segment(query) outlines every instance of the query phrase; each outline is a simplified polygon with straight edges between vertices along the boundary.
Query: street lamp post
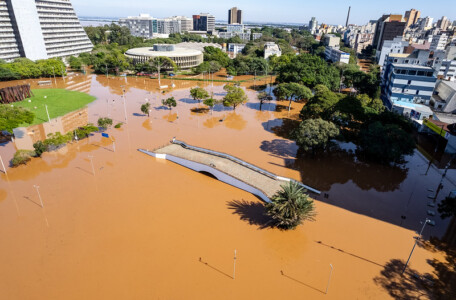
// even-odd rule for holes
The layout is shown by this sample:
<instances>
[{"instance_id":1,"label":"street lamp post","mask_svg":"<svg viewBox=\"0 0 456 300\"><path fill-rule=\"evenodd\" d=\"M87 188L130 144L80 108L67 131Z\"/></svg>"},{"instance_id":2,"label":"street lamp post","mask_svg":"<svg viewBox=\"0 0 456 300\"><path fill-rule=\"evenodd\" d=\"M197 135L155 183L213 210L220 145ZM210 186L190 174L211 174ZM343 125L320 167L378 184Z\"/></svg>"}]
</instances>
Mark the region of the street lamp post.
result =
<instances>
[{"instance_id":1,"label":"street lamp post","mask_svg":"<svg viewBox=\"0 0 456 300\"><path fill-rule=\"evenodd\" d=\"M333 267L331 263L330 265L330 272L328 281L325 294L327 294L329 289L331 279L333 270Z\"/></svg>"},{"instance_id":2,"label":"street lamp post","mask_svg":"<svg viewBox=\"0 0 456 300\"><path fill-rule=\"evenodd\" d=\"M411 251L407 261L405 265L403 270L402 271L401 275L403 275L409 263L417 244L420 239L421 241L422 232L423 232L426 225L426 224L430 222L430 220L428 219L426 219L420 232L419 236L415 238L415 242L413 247Z\"/></svg>"},{"instance_id":3,"label":"street lamp post","mask_svg":"<svg viewBox=\"0 0 456 300\"><path fill-rule=\"evenodd\" d=\"M42 208L44 208L43 202L39 191L39 186L35 185L34 186L35 190L36 189L41 205Z\"/></svg>"},{"instance_id":4,"label":"street lamp post","mask_svg":"<svg viewBox=\"0 0 456 300\"><path fill-rule=\"evenodd\" d=\"M124 104L124 107L125 121L127 125L128 123L127 115L126 104L125 90L124 87L126 86L122 85L121 86L123 95L122 96Z\"/></svg>"}]
</instances>

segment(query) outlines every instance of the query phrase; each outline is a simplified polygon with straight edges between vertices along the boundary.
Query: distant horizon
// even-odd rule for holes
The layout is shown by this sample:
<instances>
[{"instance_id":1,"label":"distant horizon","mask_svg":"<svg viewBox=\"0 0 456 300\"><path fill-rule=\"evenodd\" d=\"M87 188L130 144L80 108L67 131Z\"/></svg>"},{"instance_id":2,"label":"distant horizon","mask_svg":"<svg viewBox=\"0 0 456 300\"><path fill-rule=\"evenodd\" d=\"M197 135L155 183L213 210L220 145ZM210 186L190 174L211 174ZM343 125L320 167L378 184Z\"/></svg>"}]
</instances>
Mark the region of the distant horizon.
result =
<instances>
[{"instance_id":1,"label":"distant horizon","mask_svg":"<svg viewBox=\"0 0 456 300\"><path fill-rule=\"evenodd\" d=\"M157 18L162 18L180 15L189 17L202 12L207 12L215 16L217 21L227 21L228 9L235 6L243 11L244 22L286 24L284 23L306 24L315 16L319 24L345 25L348 9L351 4L350 24L363 25L372 20L378 19L384 14L399 14L404 15L405 11L415 8L421 12L421 17L431 16L436 21L445 16L452 21L456 21L456 9L449 9L454 7L454 2L449 0L442 0L430 5L429 1L420 0L410 1L401 1L385 0L380 3L367 3L361 0L352 0L345 2L331 0L321 3L293 0L284 0L279 3L271 0L247 0L240 4L225 0L221 0L216 3L207 3L197 0L190 3L184 0L175 0L164 3L153 3L143 0L130 0L126 6L125 1L115 0L100 0L96 1L86 0L71 0L78 16L116 19L145 13ZM168 4L172 2L172 7Z\"/></svg>"}]
</instances>

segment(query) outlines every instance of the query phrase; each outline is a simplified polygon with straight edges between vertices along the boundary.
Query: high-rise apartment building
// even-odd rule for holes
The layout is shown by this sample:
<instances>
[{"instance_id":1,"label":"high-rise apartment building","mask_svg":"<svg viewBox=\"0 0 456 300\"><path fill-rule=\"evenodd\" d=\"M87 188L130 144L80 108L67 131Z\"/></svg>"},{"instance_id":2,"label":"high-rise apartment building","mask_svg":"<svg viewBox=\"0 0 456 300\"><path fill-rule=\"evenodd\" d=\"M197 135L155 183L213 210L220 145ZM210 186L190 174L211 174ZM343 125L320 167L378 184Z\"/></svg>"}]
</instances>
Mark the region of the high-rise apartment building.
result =
<instances>
[{"instance_id":1,"label":"high-rise apartment building","mask_svg":"<svg viewBox=\"0 0 456 300\"><path fill-rule=\"evenodd\" d=\"M433 18L429 17L425 17L420 20L420 29L423 30L427 30L432 28L433 26Z\"/></svg>"},{"instance_id":2,"label":"high-rise apartment building","mask_svg":"<svg viewBox=\"0 0 456 300\"><path fill-rule=\"evenodd\" d=\"M181 28L181 32L188 32L193 30L193 20L194 19L183 16L175 16L171 18L173 19L180 20Z\"/></svg>"},{"instance_id":3,"label":"high-rise apartment building","mask_svg":"<svg viewBox=\"0 0 456 300\"><path fill-rule=\"evenodd\" d=\"M403 15L383 15L377 22L376 32L374 37L373 46L379 51L382 49L384 41L393 40L394 38L403 36L406 27L406 23L402 16Z\"/></svg>"},{"instance_id":4,"label":"high-rise apartment building","mask_svg":"<svg viewBox=\"0 0 456 300\"><path fill-rule=\"evenodd\" d=\"M169 18L162 19L158 19L154 18L147 14L140 14L139 16L124 18L119 19L119 25L128 27L132 35L145 38L153 38L157 34L164 34L166 35L184 32L187 32L193 30L193 19L181 16L176 16Z\"/></svg>"},{"instance_id":5,"label":"high-rise apartment building","mask_svg":"<svg viewBox=\"0 0 456 300\"><path fill-rule=\"evenodd\" d=\"M236 7L232 7L234 8L229 9L228 14L228 24L242 24L243 22L242 14L242 10L240 10Z\"/></svg>"},{"instance_id":6,"label":"high-rise apartment building","mask_svg":"<svg viewBox=\"0 0 456 300\"><path fill-rule=\"evenodd\" d=\"M406 26L407 28L417 23L419 18L420 18L420 11L414 9L410 9L412 10L406 11L404 18L406 22Z\"/></svg>"},{"instance_id":7,"label":"high-rise apartment building","mask_svg":"<svg viewBox=\"0 0 456 300\"><path fill-rule=\"evenodd\" d=\"M451 24L450 20L445 16L443 16L437 23L437 27L442 30L445 31L446 31Z\"/></svg>"},{"instance_id":8,"label":"high-rise apartment building","mask_svg":"<svg viewBox=\"0 0 456 300\"><path fill-rule=\"evenodd\" d=\"M448 37L446 34L442 34L440 35L436 35L432 36L431 44L430 47L430 51L446 50L445 49L448 41Z\"/></svg>"},{"instance_id":9,"label":"high-rise apartment building","mask_svg":"<svg viewBox=\"0 0 456 300\"><path fill-rule=\"evenodd\" d=\"M146 38L151 38L154 34L158 33L158 23L156 19L147 14L140 14L139 16L133 17L129 16L128 18L123 18L119 19L119 25L122 26L128 27L132 35L134 36Z\"/></svg>"},{"instance_id":10,"label":"high-rise apartment building","mask_svg":"<svg viewBox=\"0 0 456 300\"><path fill-rule=\"evenodd\" d=\"M215 18L214 16L207 13L202 13L198 15L193 15L193 30L196 31L214 32L215 30Z\"/></svg>"},{"instance_id":11,"label":"high-rise apartment building","mask_svg":"<svg viewBox=\"0 0 456 300\"><path fill-rule=\"evenodd\" d=\"M318 23L315 17L312 17L309 23L309 31L313 34L315 34L316 31L318 26Z\"/></svg>"},{"instance_id":12,"label":"high-rise apartment building","mask_svg":"<svg viewBox=\"0 0 456 300\"><path fill-rule=\"evenodd\" d=\"M71 4L70 0L0 0L0 59L11 61L20 57L24 57L34 60L61 57L65 57L91 51L93 46L80 23Z\"/></svg>"}]
</instances>

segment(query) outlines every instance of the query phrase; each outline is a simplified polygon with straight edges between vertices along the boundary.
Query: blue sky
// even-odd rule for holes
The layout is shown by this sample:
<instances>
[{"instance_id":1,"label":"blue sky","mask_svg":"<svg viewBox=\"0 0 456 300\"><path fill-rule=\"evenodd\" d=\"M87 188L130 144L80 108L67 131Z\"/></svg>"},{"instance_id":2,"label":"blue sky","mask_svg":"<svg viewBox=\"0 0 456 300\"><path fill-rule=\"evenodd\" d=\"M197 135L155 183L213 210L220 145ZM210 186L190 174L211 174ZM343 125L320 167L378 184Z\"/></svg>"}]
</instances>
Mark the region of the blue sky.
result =
<instances>
[{"instance_id":1,"label":"blue sky","mask_svg":"<svg viewBox=\"0 0 456 300\"><path fill-rule=\"evenodd\" d=\"M351 19L350 23L363 24L372 19L378 19L382 14L391 13L403 14L407 10L414 8L421 11L422 16L431 16L436 20L445 15L451 20L456 20L456 0L417 0L413 1L403 0L384 0L380 1L354 0L345 1L341 0L314 0L310 1L302 0L247 0L239 1L217 0L213 1L203 0L165 0L161 1L153 0L71 0L79 16L122 17L147 13L155 17L166 17L176 15L190 16L201 12L208 12L214 15L217 20L227 20L227 10L231 7L236 6L243 10L245 21L285 22L302 23L307 23L311 17L315 16L320 23L335 24L345 24L348 5L352 6Z\"/></svg>"}]
</instances>

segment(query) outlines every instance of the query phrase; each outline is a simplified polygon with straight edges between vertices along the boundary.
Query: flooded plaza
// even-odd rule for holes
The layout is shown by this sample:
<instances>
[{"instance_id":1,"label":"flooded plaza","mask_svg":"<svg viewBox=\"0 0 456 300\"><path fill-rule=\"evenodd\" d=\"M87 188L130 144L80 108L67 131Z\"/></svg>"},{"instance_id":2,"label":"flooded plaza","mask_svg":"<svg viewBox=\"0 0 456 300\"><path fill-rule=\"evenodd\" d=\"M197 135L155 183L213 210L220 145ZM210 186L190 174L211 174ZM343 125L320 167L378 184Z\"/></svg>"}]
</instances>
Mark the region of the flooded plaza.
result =
<instances>
[{"instance_id":1,"label":"flooded plaza","mask_svg":"<svg viewBox=\"0 0 456 300\"><path fill-rule=\"evenodd\" d=\"M111 117L114 123L125 123L120 129L111 128L107 131L115 140L115 152L112 142L96 133L88 139L73 143L17 168L7 168L0 181L0 299L391 299L394 287L384 284L390 270L407 259L423 221L428 217L435 221L435 226L426 226L423 235L427 238L434 236L443 239L454 233L455 222L428 215L430 196L437 188L443 173L417 151L401 166L390 167L359 161L347 145L341 145L342 150L318 157L297 158L297 145L284 137L296 121L303 104L294 102L289 113L285 101L259 103L253 85L270 83L270 79L242 82L250 101L234 110L217 104L212 112L190 97L189 89L197 85L197 81L162 79L160 84L171 86L163 93L159 91L157 80L132 77L111 77L91 75L80 75L54 81L48 86L39 86L37 80L1 83L0 87L29 82L33 88L63 88L87 92L97 98L81 116L95 125L99 117ZM174 137L192 145L227 153L280 176L292 178L321 191L321 195L310 194L316 201L317 216L315 222L306 222L293 231L283 231L269 227L269 221L263 214L262 202L253 195L170 162L156 159L138 152L139 148L152 150L167 144ZM418 273L438 276L429 262L434 259L445 262L444 255L421 245L415 249L409 267ZM442 199L455 189L456 173L449 169L438 198ZM199 82L219 100L224 96L223 82ZM17 149L12 142L0 146L0 153L5 161L10 160ZM162 106L161 100L174 96L178 107L169 110ZM148 101L152 104L150 118L142 114L139 107ZM327 293L330 265L334 268ZM235 249L237 253L235 275L233 268Z\"/></svg>"}]
</instances>

